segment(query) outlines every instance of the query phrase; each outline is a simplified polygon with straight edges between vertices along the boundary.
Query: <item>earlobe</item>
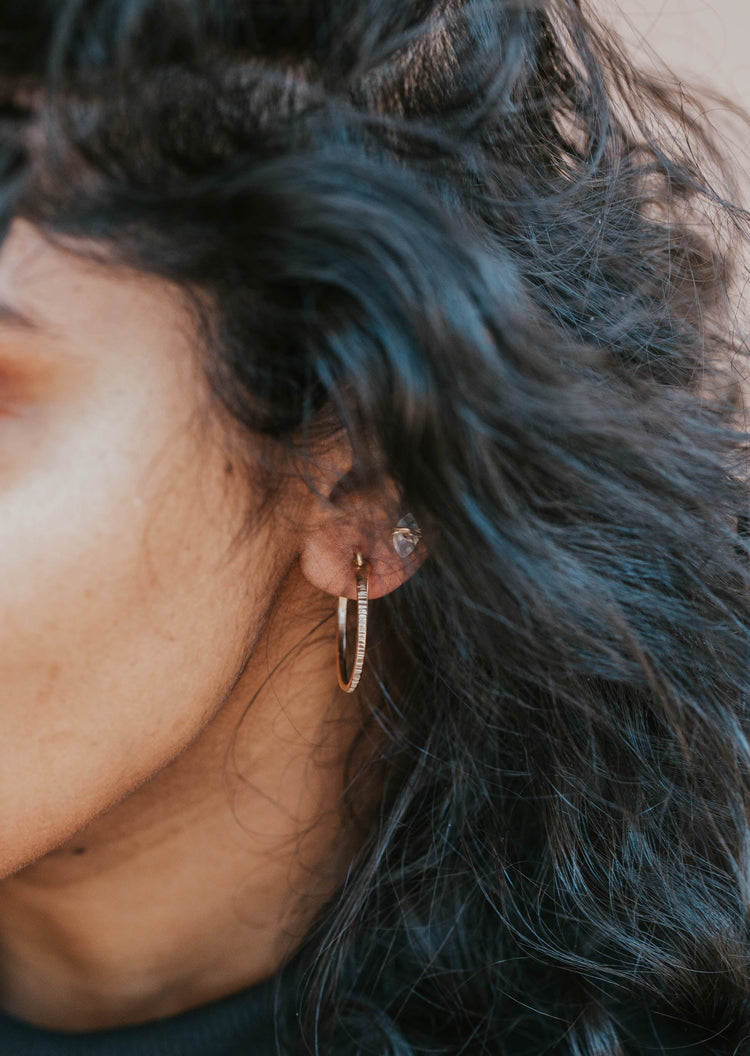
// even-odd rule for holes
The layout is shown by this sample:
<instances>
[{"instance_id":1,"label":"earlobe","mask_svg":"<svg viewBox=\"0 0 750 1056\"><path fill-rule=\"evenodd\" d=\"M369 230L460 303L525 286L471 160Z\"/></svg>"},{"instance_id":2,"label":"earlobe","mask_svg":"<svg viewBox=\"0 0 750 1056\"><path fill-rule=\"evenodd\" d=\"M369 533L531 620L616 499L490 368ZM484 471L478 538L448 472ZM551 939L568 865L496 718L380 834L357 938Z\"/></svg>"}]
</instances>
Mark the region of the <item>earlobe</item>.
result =
<instances>
[{"instance_id":1,"label":"earlobe","mask_svg":"<svg viewBox=\"0 0 750 1056\"><path fill-rule=\"evenodd\" d=\"M393 525L381 514L363 519L353 516L332 517L331 521L307 533L300 554L300 567L303 574L314 587L331 595L353 599L357 597L357 585L358 553L367 570L369 598L378 598L397 589L416 571L426 555L421 539L422 533L412 515L406 515Z\"/></svg>"},{"instance_id":2,"label":"earlobe","mask_svg":"<svg viewBox=\"0 0 750 1056\"><path fill-rule=\"evenodd\" d=\"M356 470L356 461L350 439L343 429L332 433L323 447L315 452L315 459L305 476L305 492L300 507L302 530L299 553L300 569L307 580L316 588L332 596L353 599L357 597L356 554L360 554L367 569L369 597L374 599L388 594L400 587L417 569L426 555L421 529L413 515L403 512L397 487L386 474L375 483L365 483Z\"/></svg>"}]
</instances>

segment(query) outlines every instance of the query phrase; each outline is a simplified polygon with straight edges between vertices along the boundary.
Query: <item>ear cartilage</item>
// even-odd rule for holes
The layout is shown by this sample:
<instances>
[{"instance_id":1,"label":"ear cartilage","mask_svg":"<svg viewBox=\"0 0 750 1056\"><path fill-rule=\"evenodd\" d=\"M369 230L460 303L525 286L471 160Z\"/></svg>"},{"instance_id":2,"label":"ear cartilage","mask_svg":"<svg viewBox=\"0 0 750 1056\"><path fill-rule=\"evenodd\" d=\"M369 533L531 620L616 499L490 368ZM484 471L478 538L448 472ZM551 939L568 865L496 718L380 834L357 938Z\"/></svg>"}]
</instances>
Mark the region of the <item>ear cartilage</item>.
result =
<instances>
[{"instance_id":1,"label":"ear cartilage","mask_svg":"<svg viewBox=\"0 0 750 1056\"><path fill-rule=\"evenodd\" d=\"M393 547L400 558L405 559L414 551L421 538L421 530L414 517L410 514L405 514L393 530L392 535Z\"/></svg>"}]
</instances>

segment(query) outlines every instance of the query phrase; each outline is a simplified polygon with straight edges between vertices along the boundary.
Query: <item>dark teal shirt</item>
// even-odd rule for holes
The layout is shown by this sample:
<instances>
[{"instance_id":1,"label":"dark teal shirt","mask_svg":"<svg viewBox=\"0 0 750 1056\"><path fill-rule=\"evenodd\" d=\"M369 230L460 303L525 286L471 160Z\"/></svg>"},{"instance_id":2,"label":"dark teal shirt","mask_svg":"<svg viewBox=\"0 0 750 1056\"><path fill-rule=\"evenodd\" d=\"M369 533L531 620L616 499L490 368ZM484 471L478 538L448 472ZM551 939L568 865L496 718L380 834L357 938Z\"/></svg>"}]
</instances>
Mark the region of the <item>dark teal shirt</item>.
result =
<instances>
[{"instance_id":1,"label":"dark teal shirt","mask_svg":"<svg viewBox=\"0 0 750 1056\"><path fill-rule=\"evenodd\" d=\"M7 1016L0 1015L0 1054L10 1056L277 1056L273 981L203 1007L157 1022L111 1030L81 1033L56 1032L33 1027Z\"/></svg>"}]
</instances>

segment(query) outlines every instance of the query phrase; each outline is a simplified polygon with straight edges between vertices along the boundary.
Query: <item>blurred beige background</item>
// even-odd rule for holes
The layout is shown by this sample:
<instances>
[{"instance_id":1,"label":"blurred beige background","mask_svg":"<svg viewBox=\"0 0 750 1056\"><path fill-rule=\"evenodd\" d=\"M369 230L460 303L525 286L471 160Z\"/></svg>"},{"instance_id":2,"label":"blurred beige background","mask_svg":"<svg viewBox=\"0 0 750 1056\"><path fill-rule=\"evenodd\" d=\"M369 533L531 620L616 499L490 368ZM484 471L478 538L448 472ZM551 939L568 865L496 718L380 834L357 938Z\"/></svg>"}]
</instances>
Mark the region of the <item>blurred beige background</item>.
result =
<instances>
[{"instance_id":1,"label":"blurred beige background","mask_svg":"<svg viewBox=\"0 0 750 1056\"><path fill-rule=\"evenodd\" d=\"M695 78L710 83L750 109L750 0L605 0L621 11L613 19L625 35L636 41L641 35L687 83Z\"/></svg>"},{"instance_id":2,"label":"blurred beige background","mask_svg":"<svg viewBox=\"0 0 750 1056\"><path fill-rule=\"evenodd\" d=\"M644 50L643 41L689 86L709 85L750 112L750 0L589 0L604 17L616 26L629 43L635 58L649 66L652 61ZM735 159L738 173L746 176L741 186L742 204L750 209L750 130L747 125L731 120L726 112L709 104L714 124L722 129L724 139ZM746 265L737 274L735 329L750 335L750 244L742 255ZM747 381L746 416L750 427L750 354L750 339L745 340L746 355L734 361Z\"/></svg>"}]
</instances>

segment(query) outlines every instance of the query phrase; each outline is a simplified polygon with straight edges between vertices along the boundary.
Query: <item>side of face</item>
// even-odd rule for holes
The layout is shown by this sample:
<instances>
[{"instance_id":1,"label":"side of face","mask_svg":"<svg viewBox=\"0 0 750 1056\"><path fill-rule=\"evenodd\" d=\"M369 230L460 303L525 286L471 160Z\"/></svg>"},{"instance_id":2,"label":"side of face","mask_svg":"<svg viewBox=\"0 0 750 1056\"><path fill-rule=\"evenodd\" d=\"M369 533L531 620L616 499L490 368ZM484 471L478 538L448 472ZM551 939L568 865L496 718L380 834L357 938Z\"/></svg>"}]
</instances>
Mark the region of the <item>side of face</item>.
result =
<instances>
[{"instance_id":1,"label":"side of face","mask_svg":"<svg viewBox=\"0 0 750 1056\"><path fill-rule=\"evenodd\" d=\"M173 759L200 731L220 707L264 626L273 597L294 551L290 531L264 518L235 546L253 497L241 473L228 473L225 428L208 408L208 394L191 341L189 315L175 292L165 282L114 272L51 247L29 224L15 222L0 251L0 460L0 876L51 849Z\"/></svg>"}]
</instances>

